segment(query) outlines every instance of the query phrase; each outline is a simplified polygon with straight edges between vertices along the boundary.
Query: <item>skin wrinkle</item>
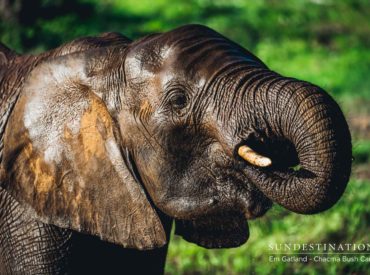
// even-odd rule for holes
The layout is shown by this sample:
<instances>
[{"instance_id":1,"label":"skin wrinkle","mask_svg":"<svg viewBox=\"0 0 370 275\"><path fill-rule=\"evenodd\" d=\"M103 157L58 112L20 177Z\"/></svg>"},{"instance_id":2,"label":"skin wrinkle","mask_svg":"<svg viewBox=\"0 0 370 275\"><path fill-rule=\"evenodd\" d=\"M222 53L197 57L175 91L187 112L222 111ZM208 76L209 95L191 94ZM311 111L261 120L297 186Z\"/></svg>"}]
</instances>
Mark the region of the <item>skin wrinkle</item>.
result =
<instances>
[{"instance_id":1,"label":"skin wrinkle","mask_svg":"<svg viewBox=\"0 0 370 275\"><path fill-rule=\"evenodd\" d=\"M248 87L248 92L245 94L247 95L246 98L245 103L246 101L245 108L249 108L247 109L251 111L245 112L249 114L249 119L253 120L255 121L251 121L250 125L254 125L258 124L256 122L257 118L255 114L254 108L255 107L251 105L253 104L254 106L254 94L255 93L251 92L252 86ZM253 76L254 78L260 74L263 73L262 69L259 73Z\"/></svg>"},{"instance_id":2,"label":"skin wrinkle","mask_svg":"<svg viewBox=\"0 0 370 275\"><path fill-rule=\"evenodd\" d=\"M317 117L319 117L320 121L322 119L327 119L327 115L326 106L323 104L325 103L317 103L316 105L312 105L309 109L308 113L310 113L310 115L309 116L305 118L305 122L310 122L316 118ZM312 125L310 125L309 128L306 128L309 130ZM310 110L313 109L314 111L314 112Z\"/></svg>"},{"instance_id":3,"label":"skin wrinkle","mask_svg":"<svg viewBox=\"0 0 370 275\"><path fill-rule=\"evenodd\" d=\"M259 89L268 81L275 78L275 75L273 74L265 73L264 75L259 78L259 82L255 83L254 86L251 87L251 91L252 90L254 95L253 99L255 100L255 94L258 93L256 92L261 93L261 98L263 95L264 94L262 89ZM261 100L260 102L256 102L255 106L261 106L262 108L260 111L260 113L267 114L266 107L267 107L266 105L268 101ZM264 119L264 115L262 118ZM266 125L268 125L267 122Z\"/></svg>"},{"instance_id":4,"label":"skin wrinkle","mask_svg":"<svg viewBox=\"0 0 370 275\"><path fill-rule=\"evenodd\" d=\"M154 136L151 135L149 130L148 130L147 126L140 115L140 114L137 116L135 116L135 121L138 123L136 124L143 127L138 127L141 132L146 140L149 144L152 149L156 152L157 151L157 147L163 151L165 151L164 149ZM156 146L153 145L151 140L155 140L153 141L158 145ZM137 122L137 118L139 119Z\"/></svg>"},{"instance_id":5,"label":"skin wrinkle","mask_svg":"<svg viewBox=\"0 0 370 275\"><path fill-rule=\"evenodd\" d=\"M272 85L279 81L280 81L280 79L275 73L271 73L270 77L272 78L270 80L269 77L267 77L263 80L265 80L265 85L267 85L261 92L266 91L270 91L271 94L272 92L272 88L271 90ZM273 113L273 109L269 106L265 106L264 111L265 112L269 115L267 116L272 118L274 117ZM267 93L265 92L265 100L263 100L264 104L268 105Z\"/></svg>"},{"instance_id":6,"label":"skin wrinkle","mask_svg":"<svg viewBox=\"0 0 370 275\"><path fill-rule=\"evenodd\" d=\"M198 52L199 57L197 59L195 55L186 66L187 67L190 72L195 65L195 64L202 61L202 59L206 59L207 61L206 57L211 53L217 52L217 50L221 50L225 49L229 50L229 46L228 48L226 44L224 46L222 45L213 45L210 47ZM229 53L235 53L235 56L238 56L236 51L224 51L223 54L228 54L228 55L231 59L232 55ZM212 63L208 65L210 66L214 65ZM219 57L215 56L214 58L216 59Z\"/></svg>"},{"instance_id":7,"label":"skin wrinkle","mask_svg":"<svg viewBox=\"0 0 370 275\"><path fill-rule=\"evenodd\" d=\"M292 111L296 111L295 107L292 108L291 106L296 106L292 103L294 103L295 96L296 94L293 90L289 88L289 84L294 87L295 83L297 83L297 80L293 79L288 79L282 86L281 90L283 95L286 90L289 90L290 94L291 95L281 97L286 99L286 104L281 104L282 108L287 108L288 110L287 112L283 112L283 116L279 118L279 122L278 123L283 126L281 126L283 131L288 134L287 138L291 140L295 139L294 138L294 137L291 133L290 129L294 124L295 126L295 118L291 113ZM277 107L277 113L281 109Z\"/></svg>"},{"instance_id":8,"label":"skin wrinkle","mask_svg":"<svg viewBox=\"0 0 370 275\"><path fill-rule=\"evenodd\" d=\"M220 102L220 104L217 106L216 107L217 112L216 119L221 121L225 121L225 115L227 108L228 110L228 104L226 103L230 100L226 97L231 95L226 92L227 91L229 91L232 87L232 83L230 83L224 84L221 82L223 85L221 86L220 93L220 97L221 99L217 102ZM222 101L225 104L221 104Z\"/></svg>"},{"instance_id":9,"label":"skin wrinkle","mask_svg":"<svg viewBox=\"0 0 370 275\"><path fill-rule=\"evenodd\" d=\"M316 108L320 105L316 102L311 105L313 106L307 106L306 104L305 109L305 115L309 114L310 117L315 116L317 116L317 113ZM306 102L307 105L308 103L308 98L314 98L310 100L316 101L315 100L316 97L317 99L317 95L315 95L315 97L310 94L311 95L307 95L305 99L301 102ZM305 122L307 122L309 121L309 117L307 117L303 119L305 119ZM304 114L296 114L301 116ZM297 107L300 108L300 106ZM305 103L300 103L303 104ZM314 111L311 111L312 110Z\"/></svg>"},{"instance_id":10,"label":"skin wrinkle","mask_svg":"<svg viewBox=\"0 0 370 275\"><path fill-rule=\"evenodd\" d=\"M253 111L254 109L256 113L260 112L259 113L263 114L265 113L264 108L265 103L261 100L259 100L259 97L261 97L263 93L262 94L259 88L260 88L260 86L264 84L264 81L271 79L271 76L269 76L269 72L267 71L261 71L259 75L258 74L258 79L255 81L253 83L250 87L250 92L252 95L252 101L254 105Z\"/></svg>"},{"instance_id":11,"label":"skin wrinkle","mask_svg":"<svg viewBox=\"0 0 370 275\"><path fill-rule=\"evenodd\" d=\"M186 65L185 70L190 71L194 68L194 66L197 62L201 62L203 58L206 62L207 61L207 57L211 52L213 53L218 51L216 50L219 50L228 49L227 44L228 43L223 42L217 43L215 40L213 44L211 43L213 39L202 41L199 43L193 44L189 47L182 50L179 54L188 55L192 55L191 59L187 61ZM208 47L203 47L204 43L208 45ZM228 52L224 53L221 54L227 54ZM217 56L214 57L217 58Z\"/></svg>"},{"instance_id":12,"label":"skin wrinkle","mask_svg":"<svg viewBox=\"0 0 370 275\"><path fill-rule=\"evenodd\" d=\"M223 47L223 48L228 45L222 38L206 38L199 41L199 37L195 37L195 42L191 41L191 37L183 40L178 40L181 44L184 42L190 46L179 46L180 50L178 51L180 55L191 55L192 59L195 59L200 56L204 55L204 51L208 51L210 49L206 47L203 46L218 47ZM189 39L191 42L193 43L189 43ZM173 45L176 47L176 44ZM192 55L195 54L197 55Z\"/></svg>"},{"instance_id":13,"label":"skin wrinkle","mask_svg":"<svg viewBox=\"0 0 370 275\"><path fill-rule=\"evenodd\" d=\"M178 41L173 42L173 47L177 47L180 49L179 52L180 54L187 50L188 48L192 48L192 45L199 45L199 41L204 41L207 43L214 41L218 41L223 42L223 39L221 38L214 38L216 37L208 38L205 36L206 37L201 37L197 34L193 36L188 36L185 34L184 33L184 38L180 39L176 40ZM191 45L189 46L186 45Z\"/></svg>"},{"instance_id":14,"label":"skin wrinkle","mask_svg":"<svg viewBox=\"0 0 370 275\"><path fill-rule=\"evenodd\" d=\"M329 140L334 137L330 137L331 133L333 133L333 131L329 131L320 127L316 126L315 123L320 123L326 126L323 127L330 127L332 124L327 121L327 119L323 118L316 118L316 119L311 121L311 125L306 129L303 129L310 133L312 137L314 137L323 133L327 136L326 137L322 139L315 141L318 142L327 141L326 138L330 138L327 140ZM308 136L304 136L304 134L300 133L300 137L297 133L297 137L302 139L299 139L303 141L308 138L306 137ZM315 126L310 126L313 124ZM313 138L310 139L313 140Z\"/></svg>"},{"instance_id":15,"label":"skin wrinkle","mask_svg":"<svg viewBox=\"0 0 370 275\"><path fill-rule=\"evenodd\" d=\"M245 89L242 87L247 87L249 83L251 83L253 80L255 75L259 73L259 71L253 71L249 73L248 74L246 71L244 76L239 78L239 80L236 85L234 89L235 91L239 91L239 90L243 91L239 94L238 92L235 92L233 97L231 100L231 102L237 102L237 95L240 99L240 100L244 97L245 93Z\"/></svg>"},{"instance_id":16,"label":"skin wrinkle","mask_svg":"<svg viewBox=\"0 0 370 275\"><path fill-rule=\"evenodd\" d=\"M0 201L6 201L10 204L0 206L0 216L3 218L8 215L12 215L7 224L0 225L0 246L12 249L12 253L2 253L1 257L4 259L5 266L0 266L0 270L7 273L12 272L7 265L13 262L16 268L13 272L22 273L26 270L33 270L34 273L41 274L49 274L60 272L62 273L65 268L62 263L68 255L68 253L63 255L63 251L68 247L68 242L61 243L62 246L55 246L54 244L59 242L59 240L68 240L71 234L65 232L67 231L54 228L50 236L46 235L51 231L46 228L42 229L43 225L26 219L22 216L23 210L21 210L18 204L9 200L4 200L4 192L0 187ZM43 262L52 264L47 266L39 264ZM15 258L9 257L13 254L19 256ZM21 262L24 261L25 266L22 267ZM46 255L53 255L53 257L46 257ZM23 253L27 250L31 252ZM63 249L58 252L60 247Z\"/></svg>"},{"instance_id":17,"label":"skin wrinkle","mask_svg":"<svg viewBox=\"0 0 370 275\"><path fill-rule=\"evenodd\" d=\"M224 90L225 91L229 90L227 89L228 87L223 83L225 82L225 78L229 76L230 77L232 74L237 72L243 68L244 67L236 67L228 71L224 69L220 69L222 73L218 74L216 74L213 78L216 83L212 90L216 90L216 91L220 90L220 92L214 92L213 101L216 102L216 106L213 108L216 109L216 118L222 120L220 121L224 121L224 119L219 115L222 114L222 108L217 103L219 104L228 102L228 100L224 100L225 94ZM229 81L226 83L230 83L230 87L233 85L229 78ZM225 108L228 108L227 104L224 104ZM227 68L229 65L228 63Z\"/></svg>"},{"instance_id":18,"label":"skin wrinkle","mask_svg":"<svg viewBox=\"0 0 370 275\"><path fill-rule=\"evenodd\" d=\"M219 82L223 79L222 75L223 75L229 71L230 71L230 66L232 70L234 68L239 71L241 67L242 69L242 65L245 66L245 61L237 61L235 62L231 62L226 65L224 65L214 73L211 75L207 85L205 87L201 92L200 95L204 95L208 93L205 92L213 90L213 87L216 87L214 90L218 90L217 89L217 85L219 85ZM213 101L217 103L217 96L220 94L216 93L213 93Z\"/></svg>"},{"instance_id":19,"label":"skin wrinkle","mask_svg":"<svg viewBox=\"0 0 370 275\"><path fill-rule=\"evenodd\" d=\"M301 140L301 142L304 142L306 138L307 139L308 139L307 134L305 136L305 133L309 132L312 135L310 136L314 136L317 134L324 134L328 135L327 131L323 131L323 129L318 129L316 125L315 127L315 123L317 123L326 122L326 118L321 118L313 121L312 121L310 126L302 131L298 134L296 133L297 140ZM315 128L316 126L317 131L311 131L312 128ZM303 151L301 147L300 146L300 151ZM327 140L323 140L321 141L325 141ZM312 140L312 137L311 138Z\"/></svg>"},{"instance_id":20,"label":"skin wrinkle","mask_svg":"<svg viewBox=\"0 0 370 275\"><path fill-rule=\"evenodd\" d=\"M98 89L103 92L102 96L103 102L107 103L108 109L112 112L119 112L122 105L121 96L121 92L119 91L124 91L121 81L117 80L124 79L125 84L124 62L122 62L127 54L127 50L117 49L111 47L109 51L104 50L110 54L111 58L106 58L106 62L112 59L114 60L115 64L108 66L97 66L101 68L98 75L98 72L92 73L96 68L96 63L94 59L89 66L88 73L87 73L95 84L93 88L97 90L100 84L102 78L103 80L103 87ZM122 59L113 59L116 54L122 55ZM96 62L101 63L103 63L99 58ZM114 86L110 83L118 83L114 85Z\"/></svg>"},{"instance_id":21,"label":"skin wrinkle","mask_svg":"<svg viewBox=\"0 0 370 275\"><path fill-rule=\"evenodd\" d=\"M268 91L274 96L272 101L270 103L270 114L273 119L274 122L279 124L282 125L281 120L282 116L278 116L278 106L284 104L280 102L280 101L283 89L284 89L286 84L290 82L289 81L285 81L283 77L279 75L277 75L275 79L271 81L270 82L266 88L266 91ZM266 101L268 102L267 96L267 92L266 95ZM277 118L280 121L276 121ZM283 84L280 83L283 82Z\"/></svg>"},{"instance_id":22,"label":"skin wrinkle","mask_svg":"<svg viewBox=\"0 0 370 275\"><path fill-rule=\"evenodd\" d=\"M308 100L308 98L316 96L316 95L312 93L310 94L305 94L304 97L300 92L307 87L304 86L302 87L300 87L295 91L294 92L300 100L298 104L294 104L292 105L296 107L292 109L294 110L294 112L290 117L295 119L298 117L297 113L299 112L300 108L304 101L304 100ZM292 134L293 138L295 135L294 131ZM296 127L296 129L299 129L301 127ZM297 100L297 98L293 98L296 100ZM289 125L293 125L293 122L292 124ZM301 97L303 96L303 98Z\"/></svg>"},{"instance_id":23,"label":"skin wrinkle","mask_svg":"<svg viewBox=\"0 0 370 275\"><path fill-rule=\"evenodd\" d=\"M245 120L247 121L250 120L250 116L247 114L250 113L246 111L247 108L251 110L252 106L249 106L249 103L245 95L251 94L250 90L251 88L249 85L254 82L263 71L264 70L259 71L258 69L255 73L251 73L244 76L248 80L244 82L241 88L241 93L240 100L243 102L242 107L245 106L245 109L241 108L241 109L240 113L236 113L236 117L235 119L239 122L237 123L243 125L243 121L241 121L242 117L246 116ZM238 108L236 108L236 111L238 111Z\"/></svg>"}]
</instances>

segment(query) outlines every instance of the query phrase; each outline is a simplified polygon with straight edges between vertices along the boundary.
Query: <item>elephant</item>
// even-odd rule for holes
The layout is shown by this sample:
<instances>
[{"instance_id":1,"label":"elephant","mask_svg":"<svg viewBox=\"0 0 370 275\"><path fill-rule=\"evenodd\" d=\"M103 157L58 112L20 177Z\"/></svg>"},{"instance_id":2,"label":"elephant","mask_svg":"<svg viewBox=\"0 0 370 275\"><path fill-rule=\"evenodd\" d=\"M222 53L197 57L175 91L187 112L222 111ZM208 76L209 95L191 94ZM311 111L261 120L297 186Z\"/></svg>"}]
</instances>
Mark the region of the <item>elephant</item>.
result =
<instances>
[{"instance_id":1,"label":"elephant","mask_svg":"<svg viewBox=\"0 0 370 275\"><path fill-rule=\"evenodd\" d=\"M135 272L163 273L171 227L175 224L175 232L186 240L206 248L238 247L246 242L249 236L248 221L262 216L276 203L291 211L301 214L315 214L332 207L344 193L351 171L351 136L342 110L327 92L314 84L278 74L270 69L255 55L212 29L201 25L186 25L167 32L152 34L133 41L118 33L107 33L94 37L84 37L38 55L19 55L5 46L0 47L1 135L0 210L0 274L77 274L92 273L121 274L134 268Z\"/></svg>"}]
</instances>

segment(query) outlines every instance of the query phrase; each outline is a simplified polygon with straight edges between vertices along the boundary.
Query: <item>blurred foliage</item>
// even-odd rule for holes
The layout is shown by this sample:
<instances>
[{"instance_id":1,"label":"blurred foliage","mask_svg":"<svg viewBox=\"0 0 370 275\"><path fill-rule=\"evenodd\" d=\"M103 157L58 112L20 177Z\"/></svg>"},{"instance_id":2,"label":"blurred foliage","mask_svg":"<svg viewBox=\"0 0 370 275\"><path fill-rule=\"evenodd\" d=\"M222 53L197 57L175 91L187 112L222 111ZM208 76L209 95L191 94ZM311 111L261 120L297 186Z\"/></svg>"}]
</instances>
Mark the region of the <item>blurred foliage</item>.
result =
<instances>
[{"instance_id":1,"label":"blurred foliage","mask_svg":"<svg viewBox=\"0 0 370 275\"><path fill-rule=\"evenodd\" d=\"M137 38L148 33L165 31L180 25L190 23L202 23L214 28L229 37L250 48L254 48L261 40L276 42L288 39L295 39L307 41L312 45L322 45L334 49L347 49L348 47L369 45L370 39L369 19L370 13L370 2L365 0L344 0L340 1L328 0L264 0L254 1L232 0L220 0L216 1L208 0L159 0L155 1L149 0L108 0L104 1L92 0L35 0L31 1L23 0L0 0L4 3L0 12L2 19L1 38L11 46L19 50L41 47L42 49L54 47L65 41L81 35L94 34L109 30L121 31L132 38Z\"/></svg>"},{"instance_id":2,"label":"blurred foliage","mask_svg":"<svg viewBox=\"0 0 370 275\"><path fill-rule=\"evenodd\" d=\"M366 174L370 166L370 141L366 139L370 132L357 134L366 128L366 119L370 119L370 23L370 0L258 0L254 1L238 0L107 0L0 0L0 40L11 48L23 53L37 53L57 46L74 38L109 31L118 31L133 39L155 32L163 32L184 24L199 23L209 26L255 53L272 69L286 75L304 79L320 85L337 99L349 117L356 116L360 111L364 118L354 135L354 164L363 167ZM358 179L354 175L343 197L337 205L321 215L305 216L290 213L276 206L262 218L250 223L251 237L247 244L237 249L207 250L186 242L175 236L170 246L166 272L173 274L244 274L248 273L271 274L364 274L369 268L369 263L343 263L335 264L313 263L306 264L292 263L268 263L268 244L290 242L294 243L321 242L369 242L370 210L368 200L370 193L370 180Z\"/></svg>"},{"instance_id":3,"label":"blurred foliage","mask_svg":"<svg viewBox=\"0 0 370 275\"><path fill-rule=\"evenodd\" d=\"M162 32L184 24L193 23L205 24L244 46L256 54L273 69L290 76L301 78L314 82L335 95L347 95L361 97L370 97L367 89L370 85L370 53L368 49L370 42L370 2L366 0L299 0L295 1L285 0L259 0L255 1L235 0L155 0L108 0L104 1L92 0L0 0L0 40L20 52L38 52L58 46L62 43L77 37L96 34L107 31L118 31L133 39L154 32Z\"/></svg>"},{"instance_id":4,"label":"blurred foliage","mask_svg":"<svg viewBox=\"0 0 370 275\"><path fill-rule=\"evenodd\" d=\"M356 140L355 144L353 144L353 148L354 164L358 164L369 163L370 165L370 140ZM369 169L370 171L370 166Z\"/></svg>"}]
</instances>

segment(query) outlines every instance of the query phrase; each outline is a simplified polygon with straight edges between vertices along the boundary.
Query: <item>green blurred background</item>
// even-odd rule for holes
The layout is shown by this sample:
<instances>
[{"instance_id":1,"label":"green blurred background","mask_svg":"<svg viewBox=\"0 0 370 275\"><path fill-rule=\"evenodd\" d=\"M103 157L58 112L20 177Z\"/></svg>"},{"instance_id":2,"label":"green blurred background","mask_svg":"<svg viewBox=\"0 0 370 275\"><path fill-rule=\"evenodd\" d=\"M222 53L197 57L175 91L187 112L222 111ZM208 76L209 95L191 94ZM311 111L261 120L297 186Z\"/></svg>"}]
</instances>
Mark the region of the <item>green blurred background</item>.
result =
<instances>
[{"instance_id":1,"label":"green blurred background","mask_svg":"<svg viewBox=\"0 0 370 275\"><path fill-rule=\"evenodd\" d=\"M37 53L57 46L74 38L109 31L118 31L133 39L155 32L163 32L184 24L199 23L209 26L252 51L272 69L284 74L313 82L323 87L338 101L345 113L352 132L354 157L352 178L344 195L338 204L325 213L309 216L295 215L275 205L263 218L250 222L251 236L247 244L235 249L207 250L186 242L176 236L172 236L166 268L167 274L244 274L248 273L267 274L364 274L370 270L370 263L269 263L268 243L369 243L370 221L370 83L370 1L366 0L279 0L262 0L258 1L224 0L217 1L205 0L125 0L75 0L0 0L0 41L21 53Z\"/></svg>"}]
</instances>

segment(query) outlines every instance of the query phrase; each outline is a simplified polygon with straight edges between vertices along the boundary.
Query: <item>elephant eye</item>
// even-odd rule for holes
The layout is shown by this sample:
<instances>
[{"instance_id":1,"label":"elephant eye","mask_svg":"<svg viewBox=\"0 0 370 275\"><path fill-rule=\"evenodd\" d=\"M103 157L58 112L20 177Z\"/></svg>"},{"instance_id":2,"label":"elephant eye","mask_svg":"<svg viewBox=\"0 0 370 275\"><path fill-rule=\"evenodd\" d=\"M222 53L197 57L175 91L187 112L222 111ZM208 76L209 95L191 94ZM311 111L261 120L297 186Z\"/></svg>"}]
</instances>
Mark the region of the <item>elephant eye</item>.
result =
<instances>
[{"instance_id":1,"label":"elephant eye","mask_svg":"<svg viewBox=\"0 0 370 275\"><path fill-rule=\"evenodd\" d=\"M170 101L171 104L173 109L178 110L183 109L187 104L187 100L188 102L186 95L185 95L182 93L178 93L174 95L173 96Z\"/></svg>"}]
</instances>

